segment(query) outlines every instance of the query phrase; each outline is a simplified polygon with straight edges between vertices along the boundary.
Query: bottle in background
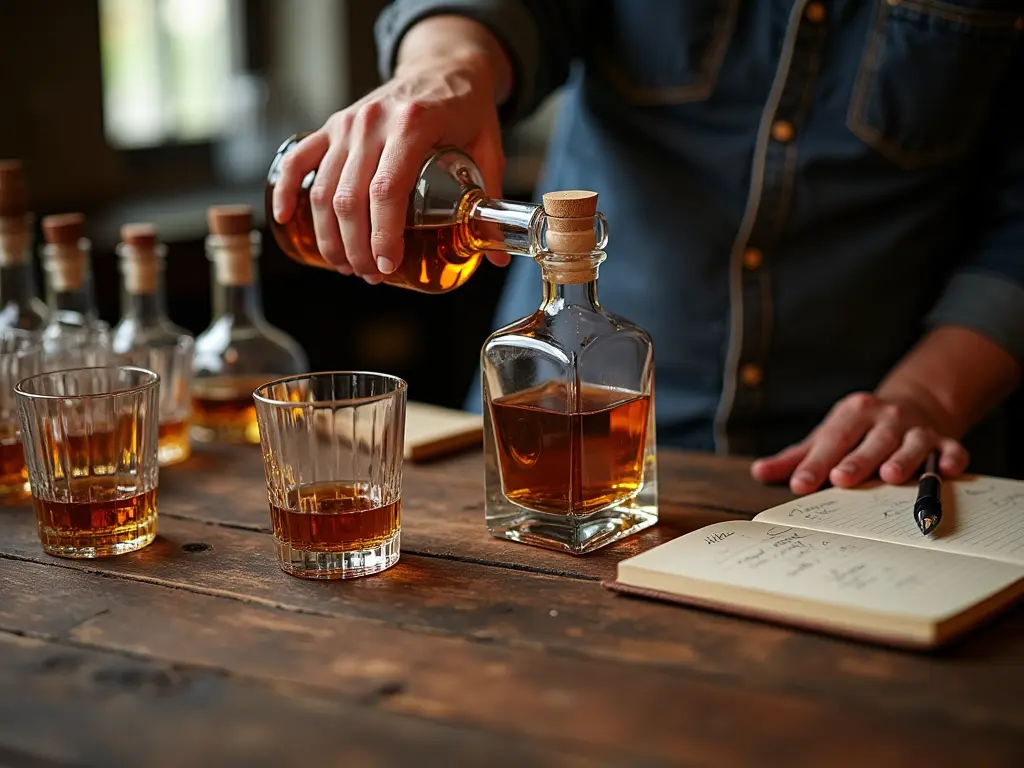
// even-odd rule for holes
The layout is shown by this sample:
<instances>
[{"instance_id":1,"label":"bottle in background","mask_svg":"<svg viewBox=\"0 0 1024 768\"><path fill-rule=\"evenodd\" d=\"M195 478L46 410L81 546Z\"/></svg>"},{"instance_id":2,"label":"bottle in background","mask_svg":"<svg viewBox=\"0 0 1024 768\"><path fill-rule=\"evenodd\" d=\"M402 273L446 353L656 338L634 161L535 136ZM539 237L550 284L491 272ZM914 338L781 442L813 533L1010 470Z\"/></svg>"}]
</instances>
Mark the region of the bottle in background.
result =
<instances>
[{"instance_id":1,"label":"bottle in background","mask_svg":"<svg viewBox=\"0 0 1024 768\"><path fill-rule=\"evenodd\" d=\"M260 443L252 392L259 386L275 378L306 372L308 361L306 354L294 339L268 323L263 314L258 275L260 236L253 228L251 208L240 206L215 206L208 210L209 235L207 239L207 253L213 269L213 318L209 327L196 337L192 394L192 437L203 442L233 442Z\"/></svg>"},{"instance_id":2,"label":"bottle in background","mask_svg":"<svg viewBox=\"0 0 1024 768\"><path fill-rule=\"evenodd\" d=\"M46 304L37 296L32 251L32 219L27 188L21 163L16 160L1 160L0 165L0 328L12 328L29 331L38 331L44 326L48 314Z\"/></svg>"}]
</instances>

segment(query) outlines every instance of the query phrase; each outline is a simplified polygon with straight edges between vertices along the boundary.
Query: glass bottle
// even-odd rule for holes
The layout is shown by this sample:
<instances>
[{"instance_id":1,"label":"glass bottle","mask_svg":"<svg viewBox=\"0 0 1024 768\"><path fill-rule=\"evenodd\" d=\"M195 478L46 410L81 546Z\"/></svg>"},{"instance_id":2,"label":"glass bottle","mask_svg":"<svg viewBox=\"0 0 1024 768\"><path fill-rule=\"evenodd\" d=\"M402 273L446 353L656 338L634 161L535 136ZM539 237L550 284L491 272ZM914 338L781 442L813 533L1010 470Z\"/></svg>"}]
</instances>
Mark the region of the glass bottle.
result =
<instances>
[{"instance_id":1,"label":"glass bottle","mask_svg":"<svg viewBox=\"0 0 1024 768\"><path fill-rule=\"evenodd\" d=\"M36 295L36 284L33 269L32 240L32 218L29 208L28 194L21 164L18 160L0 161L0 328L12 328L29 331L36 331L42 328L46 322L47 310L45 303Z\"/></svg>"},{"instance_id":2,"label":"glass bottle","mask_svg":"<svg viewBox=\"0 0 1024 768\"><path fill-rule=\"evenodd\" d=\"M43 217L42 226L45 243L42 251L44 275L49 312L47 322L42 330L44 353L44 365L49 369L56 367L77 367L107 364L110 347L110 326L99 317L95 299L91 263L91 241L84 236L85 217L80 213L67 213Z\"/></svg>"},{"instance_id":3,"label":"glass bottle","mask_svg":"<svg viewBox=\"0 0 1024 768\"><path fill-rule=\"evenodd\" d=\"M174 324L168 317L164 278L167 247L158 240L156 229L151 223L125 224L121 229L121 242L116 248L122 277L121 318L112 331L111 349L125 362L155 371L160 377L159 405L158 458L160 467L181 463L191 455L189 428L194 341L190 332Z\"/></svg>"},{"instance_id":4,"label":"glass bottle","mask_svg":"<svg viewBox=\"0 0 1024 768\"><path fill-rule=\"evenodd\" d=\"M597 299L598 267L605 259L602 216L596 213L597 194L586 191L545 194L544 247L536 256L543 278L543 299L538 311L493 333L484 343L481 353L483 407L485 426L485 520L491 535L581 555L654 525L658 518L655 438L653 345L645 330L604 308Z\"/></svg>"},{"instance_id":5,"label":"glass bottle","mask_svg":"<svg viewBox=\"0 0 1024 768\"><path fill-rule=\"evenodd\" d=\"M267 322L263 315L258 278L258 259L260 251L260 233L253 230L251 209L247 206L214 206L208 210L209 234L206 244L213 271L213 318L209 327L196 337L192 391L192 436L199 441L260 443L252 393L259 386L275 378L306 372L309 359L296 341Z\"/></svg>"},{"instance_id":6,"label":"glass bottle","mask_svg":"<svg viewBox=\"0 0 1024 768\"><path fill-rule=\"evenodd\" d=\"M537 249L541 208L534 204L492 199L485 195L480 171L468 154L453 148L445 148L437 151L424 162L409 201L404 239L404 258L396 272L384 276L384 283L426 293L444 293L460 287L474 274L487 251L501 251L524 255L532 254ZM279 224L272 215L273 190L280 176L282 163L304 134L291 137L282 144L270 166L265 189L268 225L278 246L291 258L303 264L329 269L334 269L320 254L315 237L309 191L317 173L312 170L303 180L296 209L287 223Z\"/></svg>"}]
</instances>

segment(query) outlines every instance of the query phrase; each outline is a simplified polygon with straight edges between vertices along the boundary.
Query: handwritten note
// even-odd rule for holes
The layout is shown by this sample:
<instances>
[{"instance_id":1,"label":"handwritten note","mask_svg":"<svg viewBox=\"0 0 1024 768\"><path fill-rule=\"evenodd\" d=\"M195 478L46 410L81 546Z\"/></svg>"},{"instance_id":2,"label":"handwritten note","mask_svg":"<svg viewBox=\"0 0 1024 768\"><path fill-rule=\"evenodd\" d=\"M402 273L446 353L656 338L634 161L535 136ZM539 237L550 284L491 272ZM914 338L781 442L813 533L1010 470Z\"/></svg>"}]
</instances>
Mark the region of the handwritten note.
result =
<instances>
[{"instance_id":1,"label":"handwritten note","mask_svg":"<svg viewBox=\"0 0 1024 768\"><path fill-rule=\"evenodd\" d=\"M758 515L755 520L767 523L799 526L828 533L844 533L858 537L1000 560L1024 565L1024 482L991 477L969 476L957 481L946 481L943 486L943 521L934 535L924 537L917 528L912 513L917 491L916 484L897 487L875 484L854 489L831 488L773 508Z\"/></svg>"},{"instance_id":2,"label":"handwritten note","mask_svg":"<svg viewBox=\"0 0 1024 768\"><path fill-rule=\"evenodd\" d=\"M686 535L620 563L620 578L644 572L668 580L660 586L671 590L672 577L682 577L690 583L703 582L716 588L738 587L766 597L772 594L905 617L935 620L954 614L1023 577L1024 573L1020 567L991 560L960 556L783 525L760 522L734 521L716 524Z\"/></svg>"}]
</instances>

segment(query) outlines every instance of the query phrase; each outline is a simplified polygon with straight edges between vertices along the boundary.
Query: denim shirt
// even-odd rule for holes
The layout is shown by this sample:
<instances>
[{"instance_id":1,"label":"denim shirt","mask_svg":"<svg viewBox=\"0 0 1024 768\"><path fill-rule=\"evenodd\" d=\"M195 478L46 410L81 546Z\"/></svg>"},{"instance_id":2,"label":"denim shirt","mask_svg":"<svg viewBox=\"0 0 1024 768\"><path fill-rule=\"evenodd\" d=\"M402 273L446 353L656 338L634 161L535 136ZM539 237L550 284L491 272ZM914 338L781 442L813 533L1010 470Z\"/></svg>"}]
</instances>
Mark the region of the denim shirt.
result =
<instances>
[{"instance_id":1,"label":"denim shirt","mask_svg":"<svg viewBox=\"0 0 1024 768\"><path fill-rule=\"evenodd\" d=\"M1024 0L627 0L583 3L500 0L398 0L383 11L375 27L382 75L390 77L400 36L415 22L435 12L466 14L488 26L505 47L513 64L516 90L500 112L508 124L530 113L554 88L565 87L537 196L551 189L595 189L611 235L599 281L600 302L648 329L655 343L658 444L759 456L804 438L837 400L854 391L871 390L931 327L951 324L975 329L1024 362ZM540 269L528 259L513 259L495 320L495 328L533 312L540 302ZM999 415L989 420L980 448L999 453Z\"/></svg>"}]
</instances>

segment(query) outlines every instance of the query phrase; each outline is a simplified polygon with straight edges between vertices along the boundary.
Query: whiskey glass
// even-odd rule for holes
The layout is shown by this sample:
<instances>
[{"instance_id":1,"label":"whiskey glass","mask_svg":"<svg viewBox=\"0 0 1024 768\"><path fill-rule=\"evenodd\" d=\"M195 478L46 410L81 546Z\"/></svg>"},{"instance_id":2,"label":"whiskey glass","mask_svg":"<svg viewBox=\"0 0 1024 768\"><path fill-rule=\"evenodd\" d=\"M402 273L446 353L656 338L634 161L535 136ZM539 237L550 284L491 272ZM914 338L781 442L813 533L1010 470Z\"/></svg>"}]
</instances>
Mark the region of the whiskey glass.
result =
<instances>
[{"instance_id":1,"label":"whiskey glass","mask_svg":"<svg viewBox=\"0 0 1024 768\"><path fill-rule=\"evenodd\" d=\"M402 481L407 384L398 377L368 372L326 372L288 377L266 383L253 393L258 419L274 539L280 567L293 576L315 579L343 579L379 573L399 560Z\"/></svg>"},{"instance_id":2,"label":"whiskey glass","mask_svg":"<svg viewBox=\"0 0 1024 768\"><path fill-rule=\"evenodd\" d=\"M42 351L38 335L27 331L9 328L0 330L0 498L25 497L29 490L28 475L22 441L14 387L22 379L40 373Z\"/></svg>"},{"instance_id":3,"label":"whiskey glass","mask_svg":"<svg viewBox=\"0 0 1024 768\"><path fill-rule=\"evenodd\" d=\"M119 364L147 369L157 374L160 380L159 397L158 458L159 466L164 467L184 462L191 454L191 443L189 431L189 420L192 406L191 395L194 342L189 335L181 335L169 343L156 343L142 344L117 355Z\"/></svg>"},{"instance_id":4,"label":"whiskey glass","mask_svg":"<svg viewBox=\"0 0 1024 768\"><path fill-rule=\"evenodd\" d=\"M159 376L152 371L135 367L122 366L72 369L46 372L20 380L15 389L33 502L42 549L52 555L75 558L93 558L127 553L147 546L156 536L157 517Z\"/></svg>"}]
</instances>

